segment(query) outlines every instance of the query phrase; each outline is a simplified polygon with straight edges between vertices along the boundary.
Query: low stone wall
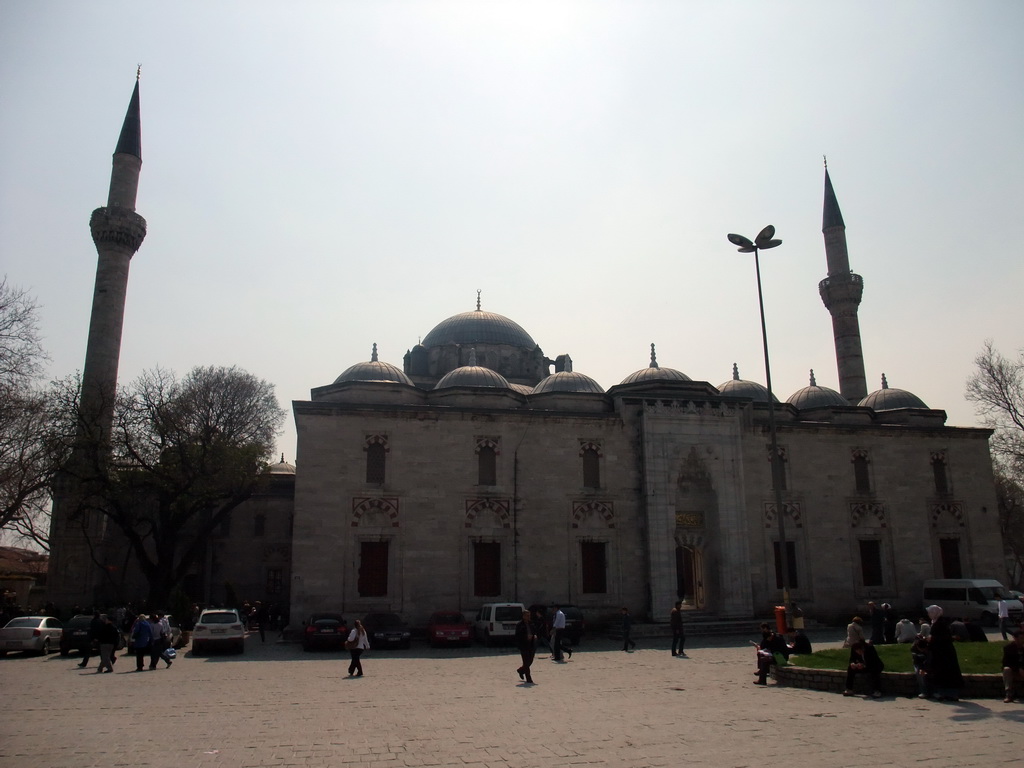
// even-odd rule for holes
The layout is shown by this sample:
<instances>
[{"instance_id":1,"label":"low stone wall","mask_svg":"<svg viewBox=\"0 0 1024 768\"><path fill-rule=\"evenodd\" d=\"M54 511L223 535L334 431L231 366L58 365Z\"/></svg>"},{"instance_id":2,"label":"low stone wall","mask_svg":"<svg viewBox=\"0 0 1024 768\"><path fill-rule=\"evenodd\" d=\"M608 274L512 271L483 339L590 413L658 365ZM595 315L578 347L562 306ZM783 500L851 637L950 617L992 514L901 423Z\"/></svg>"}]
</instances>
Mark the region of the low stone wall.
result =
<instances>
[{"instance_id":1,"label":"low stone wall","mask_svg":"<svg viewBox=\"0 0 1024 768\"><path fill-rule=\"evenodd\" d=\"M823 670L789 665L773 667L773 678L781 685L840 693L845 690L846 671L836 670ZM995 674L964 675L965 687L961 693L962 698L969 699L996 698L1002 699L1004 695L1001 675ZM887 696L915 696L919 693L914 673L882 672L882 693ZM854 691L860 694L872 693L864 675L856 675Z\"/></svg>"}]
</instances>

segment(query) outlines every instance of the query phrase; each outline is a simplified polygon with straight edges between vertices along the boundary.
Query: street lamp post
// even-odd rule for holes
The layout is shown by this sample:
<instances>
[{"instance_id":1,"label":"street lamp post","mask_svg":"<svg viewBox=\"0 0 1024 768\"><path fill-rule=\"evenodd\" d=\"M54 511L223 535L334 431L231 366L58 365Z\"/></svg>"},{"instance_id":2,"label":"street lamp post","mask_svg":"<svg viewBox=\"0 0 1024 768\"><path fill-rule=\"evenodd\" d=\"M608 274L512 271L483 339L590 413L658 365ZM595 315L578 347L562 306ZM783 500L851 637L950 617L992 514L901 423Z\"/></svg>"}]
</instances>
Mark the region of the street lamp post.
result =
<instances>
[{"instance_id":1,"label":"street lamp post","mask_svg":"<svg viewBox=\"0 0 1024 768\"><path fill-rule=\"evenodd\" d=\"M728 234L729 241L738 247L739 253L754 253L766 378L766 382L768 394L771 467L779 534L779 560L783 598L783 604L788 614L790 607L789 578L789 567L782 493L783 465L778 447L777 431L774 414L774 398L772 390L768 345L759 262L759 250L777 247L782 241L774 238L775 226L769 225L760 232L753 242L742 235Z\"/></svg>"}]
</instances>

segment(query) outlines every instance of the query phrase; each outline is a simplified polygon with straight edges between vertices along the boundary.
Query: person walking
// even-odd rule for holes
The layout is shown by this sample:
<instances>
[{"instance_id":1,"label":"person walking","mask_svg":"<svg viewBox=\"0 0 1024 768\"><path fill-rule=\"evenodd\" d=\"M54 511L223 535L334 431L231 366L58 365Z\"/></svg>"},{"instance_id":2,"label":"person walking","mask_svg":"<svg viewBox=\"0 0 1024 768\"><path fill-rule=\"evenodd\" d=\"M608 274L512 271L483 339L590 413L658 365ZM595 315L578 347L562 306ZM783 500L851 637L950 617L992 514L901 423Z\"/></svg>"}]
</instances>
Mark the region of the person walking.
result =
<instances>
[{"instance_id":1,"label":"person walking","mask_svg":"<svg viewBox=\"0 0 1024 768\"><path fill-rule=\"evenodd\" d=\"M521 655L522 663L517 672L520 678L530 685L534 684L531 673L531 666L534 660L536 652L536 633L531 621L532 616L529 610L523 612L521 620L517 623L515 634L515 641Z\"/></svg>"},{"instance_id":2,"label":"person walking","mask_svg":"<svg viewBox=\"0 0 1024 768\"><path fill-rule=\"evenodd\" d=\"M933 604L926 609L931 622L931 630L928 647L930 652L929 683L938 700L958 701L964 682L960 668L951 625L951 620L943 615L943 608Z\"/></svg>"},{"instance_id":3,"label":"person walking","mask_svg":"<svg viewBox=\"0 0 1024 768\"><path fill-rule=\"evenodd\" d=\"M350 652L351 660L348 670L349 677L357 676L355 677L363 676L363 669L361 663L361 656L365 650L370 648L368 637L365 629L361 621L357 619L354 623L354 627L350 632L345 645Z\"/></svg>"},{"instance_id":4,"label":"person walking","mask_svg":"<svg viewBox=\"0 0 1024 768\"><path fill-rule=\"evenodd\" d=\"M85 668L93 652L93 648L98 644L98 638L99 632L104 622L101 618L99 611L94 611L92 620L91 620L87 638L88 642L87 646L83 653L82 661L78 665L79 668Z\"/></svg>"},{"instance_id":5,"label":"person walking","mask_svg":"<svg viewBox=\"0 0 1024 768\"><path fill-rule=\"evenodd\" d=\"M153 626L147 619L144 613L140 613L137 617L130 631L131 645L136 657L136 671L143 671L144 667L144 660L153 642L154 637Z\"/></svg>"},{"instance_id":6,"label":"person walking","mask_svg":"<svg viewBox=\"0 0 1024 768\"><path fill-rule=\"evenodd\" d=\"M552 660L559 662L564 661L562 642L562 635L564 631L566 623L566 618L560 607L556 605L554 611L552 622L552 638L551 642L552 650Z\"/></svg>"},{"instance_id":7,"label":"person walking","mask_svg":"<svg viewBox=\"0 0 1024 768\"><path fill-rule=\"evenodd\" d=\"M1007 600L1003 597L999 597L997 605L998 626L1004 641L1008 640L1009 608Z\"/></svg>"},{"instance_id":8,"label":"person walking","mask_svg":"<svg viewBox=\"0 0 1024 768\"><path fill-rule=\"evenodd\" d=\"M153 640L150 649L150 659L149 670L156 670L158 662L161 658L166 662L168 669L172 664L172 659L164 654L170 646L171 632L169 622L163 613L151 614L149 620L153 627Z\"/></svg>"},{"instance_id":9,"label":"person walking","mask_svg":"<svg viewBox=\"0 0 1024 768\"><path fill-rule=\"evenodd\" d=\"M99 644L100 660L96 673L113 672L113 661L116 647L121 632L108 615L104 615L100 618L102 622L97 633L97 640Z\"/></svg>"},{"instance_id":10,"label":"person walking","mask_svg":"<svg viewBox=\"0 0 1024 768\"><path fill-rule=\"evenodd\" d=\"M685 643L685 634L683 622L682 607L682 602L677 600L670 614L670 625L672 632L672 656L685 657L684 647Z\"/></svg>"},{"instance_id":11,"label":"person walking","mask_svg":"<svg viewBox=\"0 0 1024 768\"><path fill-rule=\"evenodd\" d=\"M628 652L636 648L636 642L631 639L631 634L632 620L627 607L621 607L622 634L623 638L623 651Z\"/></svg>"}]
</instances>

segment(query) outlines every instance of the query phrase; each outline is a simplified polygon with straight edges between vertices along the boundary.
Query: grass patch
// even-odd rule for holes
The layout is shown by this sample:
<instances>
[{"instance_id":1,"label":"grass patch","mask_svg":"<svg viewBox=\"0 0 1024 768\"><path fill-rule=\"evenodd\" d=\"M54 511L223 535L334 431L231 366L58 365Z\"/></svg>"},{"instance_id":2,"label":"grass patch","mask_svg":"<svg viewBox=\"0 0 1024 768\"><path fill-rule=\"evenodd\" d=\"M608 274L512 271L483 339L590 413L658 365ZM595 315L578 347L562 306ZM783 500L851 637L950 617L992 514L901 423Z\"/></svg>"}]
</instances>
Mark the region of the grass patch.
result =
<instances>
[{"instance_id":1,"label":"grass patch","mask_svg":"<svg viewBox=\"0 0 1024 768\"><path fill-rule=\"evenodd\" d=\"M965 674L997 674L1001 672L1002 650L1005 644L1001 642L955 643L961 672ZM790 665L817 669L846 670L849 663L849 649L841 648L821 650L810 655L791 656L789 661ZM913 672L913 667L910 649L910 644L878 645L876 651L884 663L886 672Z\"/></svg>"}]
</instances>

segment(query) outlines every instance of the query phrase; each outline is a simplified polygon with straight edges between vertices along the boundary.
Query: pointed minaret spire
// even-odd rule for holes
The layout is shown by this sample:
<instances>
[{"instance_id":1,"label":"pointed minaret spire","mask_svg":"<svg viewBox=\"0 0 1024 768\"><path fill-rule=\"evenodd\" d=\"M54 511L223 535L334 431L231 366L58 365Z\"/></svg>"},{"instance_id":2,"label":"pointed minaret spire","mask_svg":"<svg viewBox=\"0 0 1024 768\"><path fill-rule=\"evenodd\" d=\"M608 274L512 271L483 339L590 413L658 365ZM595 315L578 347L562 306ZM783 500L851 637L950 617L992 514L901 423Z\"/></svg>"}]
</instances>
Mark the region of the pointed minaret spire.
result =
<instances>
[{"instance_id":1,"label":"pointed minaret spire","mask_svg":"<svg viewBox=\"0 0 1024 768\"><path fill-rule=\"evenodd\" d=\"M734 363L733 366L732 378L735 382L740 380L737 363Z\"/></svg>"},{"instance_id":2,"label":"pointed minaret spire","mask_svg":"<svg viewBox=\"0 0 1024 768\"><path fill-rule=\"evenodd\" d=\"M378 355L377 344L373 343L372 347L371 360L370 362L378 362Z\"/></svg>"},{"instance_id":3,"label":"pointed minaret spire","mask_svg":"<svg viewBox=\"0 0 1024 768\"><path fill-rule=\"evenodd\" d=\"M146 221L134 211L141 167L141 128L138 71L137 78L113 156L107 205L93 211L89 224L97 255L97 267L78 406L78 422L75 442L52 503L49 571L48 576L48 598L57 604L90 603L102 581L102 572L68 565L95 562L92 543L102 538L104 523L99 515L88 521L77 517L82 500L89 491L82 480L84 467L96 467L108 462L130 262L146 236Z\"/></svg>"},{"instance_id":4,"label":"pointed minaret spire","mask_svg":"<svg viewBox=\"0 0 1024 768\"><path fill-rule=\"evenodd\" d=\"M850 269L844 222L835 194L826 163L822 229L825 245L828 276L819 283L819 293L832 318L840 392L854 406L867 395L867 389L858 317L858 310L863 291L863 279Z\"/></svg>"},{"instance_id":5,"label":"pointed minaret spire","mask_svg":"<svg viewBox=\"0 0 1024 768\"><path fill-rule=\"evenodd\" d=\"M649 367L652 368L659 368L659 366L656 359L655 344L651 342L650 348L651 346L651 359Z\"/></svg>"}]
</instances>

